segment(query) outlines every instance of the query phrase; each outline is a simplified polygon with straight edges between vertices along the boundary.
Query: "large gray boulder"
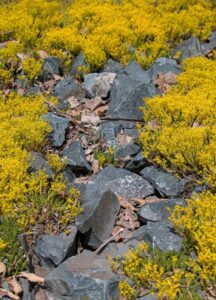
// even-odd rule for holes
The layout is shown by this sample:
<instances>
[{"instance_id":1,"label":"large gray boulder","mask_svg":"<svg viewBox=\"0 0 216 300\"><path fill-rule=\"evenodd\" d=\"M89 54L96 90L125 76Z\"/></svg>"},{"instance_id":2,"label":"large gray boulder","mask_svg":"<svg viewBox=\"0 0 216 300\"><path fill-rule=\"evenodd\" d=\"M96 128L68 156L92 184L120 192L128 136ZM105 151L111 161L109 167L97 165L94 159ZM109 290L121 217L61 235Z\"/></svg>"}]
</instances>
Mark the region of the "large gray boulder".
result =
<instances>
[{"instance_id":1,"label":"large gray boulder","mask_svg":"<svg viewBox=\"0 0 216 300\"><path fill-rule=\"evenodd\" d=\"M75 256L68 259L54 270L45 279L45 286L48 291L49 299L56 300L82 300L86 299L91 300L119 300L119 288L118 290L119 277L111 271L110 265L107 260L102 257L91 255L88 253Z\"/></svg>"},{"instance_id":2,"label":"large gray boulder","mask_svg":"<svg viewBox=\"0 0 216 300\"><path fill-rule=\"evenodd\" d=\"M55 87L53 93L53 95L57 97L59 101L58 108L61 109L66 109L69 107L69 103L67 103L67 99L70 97L74 97L80 100L82 100L85 96L85 94L81 84L80 84L78 80L75 79L70 76L67 76L67 77L60 81Z\"/></svg>"},{"instance_id":3,"label":"large gray boulder","mask_svg":"<svg viewBox=\"0 0 216 300\"><path fill-rule=\"evenodd\" d=\"M77 251L77 245L78 247L77 240L77 229L74 225L71 228L71 234L68 235L62 234L58 236L50 235L44 235L40 237L36 243L34 250L36 254L40 260L41 265L44 267L55 267L59 265L61 263L67 258L71 256L76 255Z\"/></svg>"},{"instance_id":4,"label":"large gray boulder","mask_svg":"<svg viewBox=\"0 0 216 300\"><path fill-rule=\"evenodd\" d=\"M144 98L148 98L152 97L157 94L157 88L152 84L150 84L151 78L149 74L144 72L144 71L136 66L132 65L132 66L129 65L125 70L124 74L121 74L116 77L113 84L110 95L110 101L108 110L108 114L114 117L127 118L131 118L135 119L138 118L142 118L142 113L139 108L144 105Z\"/></svg>"},{"instance_id":5,"label":"large gray boulder","mask_svg":"<svg viewBox=\"0 0 216 300\"><path fill-rule=\"evenodd\" d=\"M63 151L63 159L68 167L74 172L80 172L85 174L91 171L91 167L87 161L85 157L85 153L80 142L78 141L74 141L69 147Z\"/></svg>"},{"instance_id":6,"label":"large gray boulder","mask_svg":"<svg viewBox=\"0 0 216 300\"><path fill-rule=\"evenodd\" d=\"M87 97L92 98L96 97L107 98L108 95L110 91L114 80L116 76L116 74L114 73L102 72L104 73L91 73L84 76L84 87L86 94Z\"/></svg>"},{"instance_id":7,"label":"large gray boulder","mask_svg":"<svg viewBox=\"0 0 216 300\"><path fill-rule=\"evenodd\" d=\"M129 200L133 198L143 198L154 193L154 190L150 184L140 176L123 169L120 169L112 167L107 167L100 172L96 175L92 177L92 182L87 184L78 184L74 185L81 191L80 200L82 205L84 209L83 213L79 215L76 219L76 224L79 230L83 233L85 237L85 241L87 244L91 241L91 248L95 248L100 245L99 241L97 242L95 238L91 240L91 232L94 233L93 227L96 213L97 213L98 207L101 207L101 203L106 202L103 197L108 196L105 192L109 191L113 197L109 196L110 202L111 204L114 199L115 208L117 204L114 195L120 196L124 197ZM105 210L101 209L101 220L106 217L102 214L108 213L109 207ZM104 203L102 206L106 207ZM94 245L92 241L92 240L94 240Z\"/></svg>"},{"instance_id":8,"label":"large gray boulder","mask_svg":"<svg viewBox=\"0 0 216 300\"><path fill-rule=\"evenodd\" d=\"M145 159L142 152L139 152L138 154L129 161L125 167L128 170L135 173L139 173L141 170L149 165L148 161Z\"/></svg>"},{"instance_id":9,"label":"large gray boulder","mask_svg":"<svg viewBox=\"0 0 216 300\"><path fill-rule=\"evenodd\" d=\"M137 215L140 222L145 223L149 221L154 222L160 222L167 219L167 221L170 214L168 210L168 209L173 210L176 205L186 206L186 202L182 199L180 198L178 199L167 199L169 200L158 199L158 201L146 203L137 211Z\"/></svg>"},{"instance_id":10,"label":"large gray boulder","mask_svg":"<svg viewBox=\"0 0 216 300\"><path fill-rule=\"evenodd\" d=\"M69 126L69 120L65 118L58 116L55 114L50 112L45 115L44 114L44 119L49 123L52 128L52 131L50 135L50 139L54 146L57 147L61 147L65 141L66 133L67 130Z\"/></svg>"},{"instance_id":11,"label":"large gray boulder","mask_svg":"<svg viewBox=\"0 0 216 300\"><path fill-rule=\"evenodd\" d=\"M165 198L176 197L183 194L186 191L187 185L190 181L187 179L178 179L173 175L172 174L161 171L155 167L154 166L150 166L143 169L140 173L142 177L150 182L160 195L160 196Z\"/></svg>"}]
</instances>

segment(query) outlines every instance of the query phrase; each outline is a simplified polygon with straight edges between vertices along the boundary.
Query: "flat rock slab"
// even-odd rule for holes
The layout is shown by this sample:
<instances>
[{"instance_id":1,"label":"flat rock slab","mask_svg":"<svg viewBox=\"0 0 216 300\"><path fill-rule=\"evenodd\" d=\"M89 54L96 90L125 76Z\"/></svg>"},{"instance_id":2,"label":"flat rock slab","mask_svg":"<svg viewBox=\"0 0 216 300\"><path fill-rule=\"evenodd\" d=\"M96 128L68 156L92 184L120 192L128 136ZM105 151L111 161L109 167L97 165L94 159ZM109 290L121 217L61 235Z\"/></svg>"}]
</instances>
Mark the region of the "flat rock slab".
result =
<instances>
[{"instance_id":1,"label":"flat rock slab","mask_svg":"<svg viewBox=\"0 0 216 300\"><path fill-rule=\"evenodd\" d=\"M116 76L116 73L112 73L104 72L102 73L91 73L84 76L84 87L86 94L87 97L92 98L99 96L99 97L103 98L107 98L108 95L110 91L114 80Z\"/></svg>"},{"instance_id":2,"label":"flat rock slab","mask_svg":"<svg viewBox=\"0 0 216 300\"><path fill-rule=\"evenodd\" d=\"M173 175L169 173L163 172L153 166L151 166L143 169L140 173L142 177L150 182L160 195L161 196L165 198L176 197L183 194L186 190L187 185L190 181L187 179L178 179Z\"/></svg>"},{"instance_id":3,"label":"flat rock slab","mask_svg":"<svg viewBox=\"0 0 216 300\"><path fill-rule=\"evenodd\" d=\"M69 120L65 118L61 117L58 116L53 113L50 112L43 116L43 118L49 123L52 128L52 132L50 135L50 139L54 146L57 147L61 147L65 141L66 133L67 130L69 126Z\"/></svg>"},{"instance_id":4,"label":"flat rock slab","mask_svg":"<svg viewBox=\"0 0 216 300\"><path fill-rule=\"evenodd\" d=\"M176 205L186 206L186 203L184 199L171 199L167 200L159 199L159 201L147 203L142 206L137 212L137 215L140 222L145 223L149 221L154 222L159 222L166 219L167 220L170 214L168 210L168 209L173 210Z\"/></svg>"},{"instance_id":5,"label":"flat rock slab","mask_svg":"<svg viewBox=\"0 0 216 300\"><path fill-rule=\"evenodd\" d=\"M118 290L119 277L110 270L110 265L106 259L88 253L75 256L68 259L54 270L49 276L45 278L45 287L48 289L49 299L56 300L82 300L86 299L91 300L119 300L119 288Z\"/></svg>"},{"instance_id":6,"label":"flat rock slab","mask_svg":"<svg viewBox=\"0 0 216 300\"><path fill-rule=\"evenodd\" d=\"M140 150L140 146L132 142L127 144L126 144L122 146L118 147L117 148L114 154L115 158L117 159L124 158L130 156L136 155Z\"/></svg>"},{"instance_id":7,"label":"flat rock slab","mask_svg":"<svg viewBox=\"0 0 216 300\"><path fill-rule=\"evenodd\" d=\"M63 151L63 155L62 157L68 167L74 172L88 173L91 171L91 167L87 161L85 157L85 153L80 142L78 141L74 141L69 147Z\"/></svg>"},{"instance_id":8,"label":"flat rock slab","mask_svg":"<svg viewBox=\"0 0 216 300\"><path fill-rule=\"evenodd\" d=\"M58 236L48 235L44 235L40 237L35 246L34 250L36 254L40 260L41 265L44 267L55 267L57 266L70 256L76 255L77 247L77 229L74 225L72 228L71 226L71 234L69 235L62 234Z\"/></svg>"}]
</instances>

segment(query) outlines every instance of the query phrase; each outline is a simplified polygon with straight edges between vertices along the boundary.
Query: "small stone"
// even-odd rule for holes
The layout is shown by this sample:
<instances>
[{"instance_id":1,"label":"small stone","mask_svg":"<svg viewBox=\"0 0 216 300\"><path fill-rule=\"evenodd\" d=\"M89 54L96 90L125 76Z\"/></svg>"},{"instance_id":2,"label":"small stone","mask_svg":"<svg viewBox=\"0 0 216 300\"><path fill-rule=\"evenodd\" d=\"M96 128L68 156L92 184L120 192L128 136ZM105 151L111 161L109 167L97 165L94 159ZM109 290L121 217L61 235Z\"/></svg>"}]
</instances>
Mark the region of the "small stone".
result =
<instances>
[{"instance_id":1,"label":"small stone","mask_svg":"<svg viewBox=\"0 0 216 300\"><path fill-rule=\"evenodd\" d=\"M85 157L85 153L79 141L75 141L65 150L63 152L63 158L67 166L70 167L73 172L89 173L91 171L91 167L87 161Z\"/></svg>"},{"instance_id":2,"label":"small stone","mask_svg":"<svg viewBox=\"0 0 216 300\"><path fill-rule=\"evenodd\" d=\"M198 38L194 37L191 37L183 42L183 43L179 45L172 51L171 52L172 57L176 58L179 62L181 62L185 59L191 57L201 56L204 54L202 50L201 44Z\"/></svg>"},{"instance_id":3,"label":"small stone","mask_svg":"<svg viewBox=\"0 0 216 300\"><path fill-rule=\"evenodd\" d=\"M53 113L50 112L45 115L44 114L44 119L48 121L48 122L52 128L52 133L50 134L50 138L52 142L55 147L61 147L65 141L66 132L69 126L69 120L65 118L61 117L58 116Z\"/></svg>"},{"instance_id":4,"label":"small stone","mask_svg":"<svg viewBox=\"0 0 216 300\"><path fill-rule=\"evenodd\" d=\"M130 143L129 143L120 147L116 150L114 155L116 159L124 158L128 156L132 156L137 154L140 150L140 146L139 146L136 144L132 142Z\"/></svg>"},{"instance_id":5,"label":"small stone","mask_svg":"<svg viewBox=\"0 0 216 300\"><path fill-rule=\"evenodd\" d=\"M111 89L114 79L116 75L115 73L109 73L106 72L102 73L91 73L84 76L84 87L87 97L92 98L99 96L99 97L103 98L107 98L108 95Z\"/></svg>"},{"instance_id":6,"label":"small stone","mask_svg":"<svg viewBox=\"0 0 216 300\"><path fill-rule=\"evenodd\" d=\"M84 53L79 53L79 55L77 56L73 62L72 67L69 73L70 75L74 76L78 76L82 78L85 74L85 69L87 70L89 69L89 65L85 62L85 58L83 54Z\"/></svg>"},{"instance_id":7,"label":"small stone","mask_svg":"<svg viewBox=\"0 0 216 300\"><path fill-rule=\"evenodd\" d=\"M185 199L167 199L169 200L158 199L158 201L144 204L137 212L137 215L140 222L145 223L149 221L154 222L159 222L166 219L167 221L170 214L168 210L168 208L172 210L173 210L176 205L178 205L185 206L186 204L184 200Z\"/></svg>"},{"instance_id":8,"label":"small stone","mask_svg":"<svg viewBox=\"0 0 216 300\"><path fill-rule=\"evenodd\" d=\"M71 234L69 235L62 234L58 236L46 235L42 236L37 242L35 247L34 250L36 254L40 260L41 265L44 267L55 267L59 265L61 263L67 258L71 256L76 255L77 251L77 229L74 225L71 229Z\"/></svg>"},{"instance_id":9,"label":"small stone","mask_svg":"<svg viewBox=\"0 0 216 300\"><path fill-rule=\"evenodd\" d=\"M141 152L139 153L129 161L125 167L128 170L135 173L139 173L141 170L149 165L148 161L143 157L143 153Z\"/></svg>"},{"instance_id":10,"label":"small stone","mask_svg":"<svg viewBox=\"0 0 216 300\"><path fill-rule=\"evenodd\" d=\"M171 72L175 74L179 74L181 71L181 67L177 64L176 60L164 57L162 57L157 59L156 59L149 71L152 78L153 79L151 79L154 83L156 78L159 73L165 74Z\"/></svg>"},{"instance_id":11,"label":"small stone","mask_svg":"<svg viewBox=\"0 0 216 300\"><path fill-rule=\"evenodd\" d=\"M60 59L56 57L50 56L48 58L47 56L44 60L42 71L42 76L44 81L48 81L48 80L52 79L54 74L57 75L61 75L62 73L62 68Z\"/></svg>"},{"instance_id":12,"label":"small stone","mask_svg":"<svg viewBox=\"0 0 216 300\"><path fill-rule=\"evenodd\" d=\"M78 80L75 79L70 76L67 76L67 77L60 81L55 87L53 93L53 95L57 97L59 101L58 108L61 109L66 109L69 107L69 103L67 103L67 99L71 97L75 97L76 99L81 100L85 97L85 94L81 84L80 84Z\"/></svg>"},{"instance_id":13,"label":"small stone","mask_svg":"<svg viewBox=\"0 0 216 300\"><path fill-rule=\"evenodd\" d=\"M160 195L160 196L165 198L168 197L176 197L183 194L186 190L187 185L190 181L187 179L177 179L174 175L160 171L160 170L153 166L149 167L147 167L143 169L140 173L142 177L150 182Z\"/></svg>"},{"instance_id":14,"label":"small stone","mask_svg":"<svg viewBox=\"0 0 216 300\"><path fill-rule=\"evenodd\" d=\"M118 286L120 278L115 274L111 270L109 262L105 258L88 253L86 254L81 254L68 259L54 270L49 276L45 278L45 286L48 290L49 295L49 299L58 300L82 300L86 299L91 300L119 300L119 291Z\"/></svg>"},{"instance_id":15,"label":"small stone","mask_svg":"<svg viewBox=\"0 0 216 300\"><path fill-rule=\"evenodd\" d=\"M123 72L124 68L120 63L112 59L108 59L108 60L104 68L103 72L115 73L118 74Z\"/></svg>"},{"instance_id":16,"label":"small stone","mask_svg":"<svg viewBox=\"0 0 216 300\"><path fill-rule=\"evenodd\" d=\"M30 156L29 167L29 172L45 171L45 172L49 179L53 179L52 178L55 174L53 170L51 168L48 162L44 159L40 153L36 152L31 152Z\"/></svg>"}]
</instances>

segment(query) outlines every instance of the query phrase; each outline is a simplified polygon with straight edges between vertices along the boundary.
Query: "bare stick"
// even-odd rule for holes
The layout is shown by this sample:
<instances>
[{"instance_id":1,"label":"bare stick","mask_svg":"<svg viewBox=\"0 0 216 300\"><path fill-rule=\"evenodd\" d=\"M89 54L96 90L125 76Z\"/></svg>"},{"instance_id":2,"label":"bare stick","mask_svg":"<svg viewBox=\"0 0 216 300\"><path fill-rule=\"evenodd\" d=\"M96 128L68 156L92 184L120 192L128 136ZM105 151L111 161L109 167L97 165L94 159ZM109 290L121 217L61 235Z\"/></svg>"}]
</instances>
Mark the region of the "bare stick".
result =
<instances>
[{"instance_id":1,"label":"bare stick","mask_svg":"<svg viewBox=\"0 0 216 300\"><path fill-rule=\"evenodd\" d=\"M144 120L142 119L124 118L120 118L119 116L119 118L115 117L117 118L107 117L101 117L100 120L111 121L124 121L135 122L139 122L144 123Z\"/></svg>"},{"instance_id":2,"label":"bare stick","mask_svg":"<svg viewBox=\"0 0 216 300\"><path fill-rule=\"evenodd\" d=\"M94 251L94 254L97 254L95 255L99 254L102 249L109 243L113 240L115 236L116 236L120 233L123 232L124 229L122 228L114 234L102 244Z\"/></svg>"}]
</instances>

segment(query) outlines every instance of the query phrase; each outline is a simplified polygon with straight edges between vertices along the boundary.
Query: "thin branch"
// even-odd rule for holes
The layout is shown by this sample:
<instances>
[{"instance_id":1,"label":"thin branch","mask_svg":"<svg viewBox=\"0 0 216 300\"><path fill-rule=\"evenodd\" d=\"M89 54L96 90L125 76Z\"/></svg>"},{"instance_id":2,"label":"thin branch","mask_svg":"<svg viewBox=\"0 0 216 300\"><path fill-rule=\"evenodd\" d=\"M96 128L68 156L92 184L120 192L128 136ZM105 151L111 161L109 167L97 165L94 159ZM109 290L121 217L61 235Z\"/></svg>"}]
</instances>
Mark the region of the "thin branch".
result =
<instances>
[{"instance_id":1,"label":"thin branch","mask_svg":"<svg viewBox=\"0 0 216 300\"><path fill-rule=\"evenodd\" d=\"M94 255L95 253L96 255L99 254L102 249L113 240L115 236L116 236L120 233L123 232L124 229L122 228L114 234L102 244L94 251Z\"/></svg>"}]
</instances>

